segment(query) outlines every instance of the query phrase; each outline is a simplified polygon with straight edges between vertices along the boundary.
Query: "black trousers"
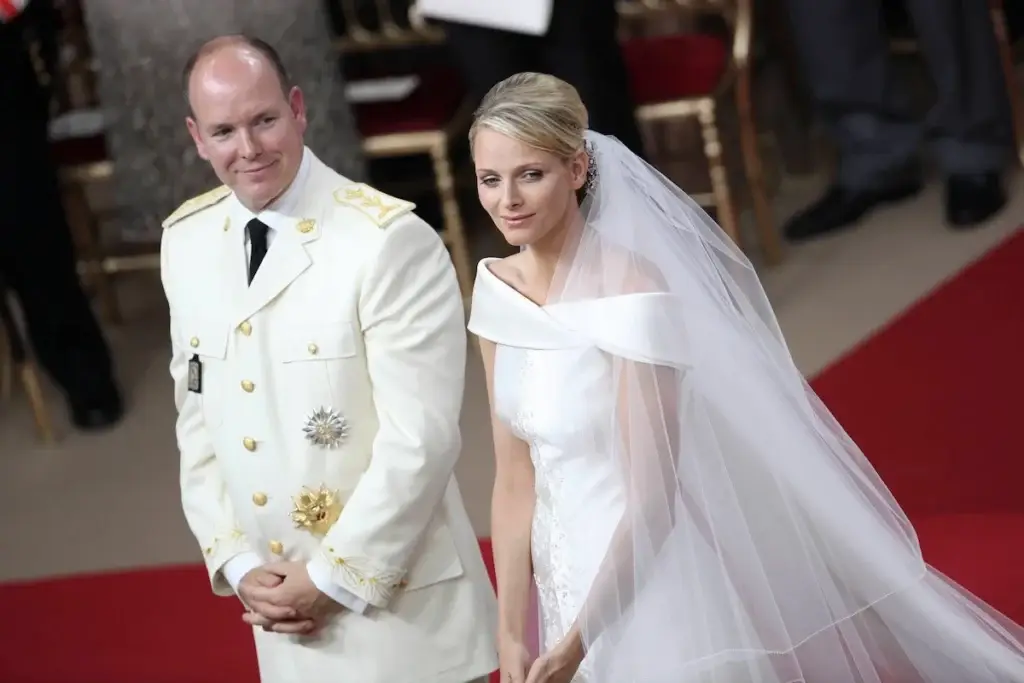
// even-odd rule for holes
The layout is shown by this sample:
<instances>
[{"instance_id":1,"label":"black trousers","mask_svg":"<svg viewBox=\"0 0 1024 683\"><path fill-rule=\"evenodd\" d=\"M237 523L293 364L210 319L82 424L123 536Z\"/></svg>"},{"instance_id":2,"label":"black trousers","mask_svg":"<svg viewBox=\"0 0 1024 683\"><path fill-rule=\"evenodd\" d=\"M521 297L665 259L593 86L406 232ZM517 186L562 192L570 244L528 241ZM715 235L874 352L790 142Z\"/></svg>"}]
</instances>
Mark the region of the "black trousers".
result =
<instances>
[{"instance_id":1,"label":"black trousers","mask_svg":"<svg viewBox=\"0 0 1024 683\"><path fill-rule=\"evenodd\" d=\"M946 174L1000 172L1012 152L1012 124L1004 77L986 1L980 0L904 0L921 51L935 84L937 101L925 123L911 117L905 92L893 78L888 41L879 0L788 0L791 24L812 96L840 152L839 184L858 189L878 187L910 165L926 136L932 138L936 160Z\"/></svg>"},{"instance_id":2,"label":"black trousers","mask_svg":"<svg viewBox=\"0 0 1024 683\"><path fill-rule=\"evenodd\" d=\"M23 311L30 344L39 362L61 388L72 405L92 406L116 400L117 393L109 349L78 278L73 242L61 201L57 170L51 156L45 114L35 105L40 99L33 83L15 83L10 72L0 75L2 90L6 96L0 103L0 208L0 274L19 302Z\"/></svg>"},{"instance_id":3,"label":"black trousers","mask_svg":"<svg viewBox=\"0 0 1024 683\"><path fill-rule=\"evenodd\" d=\"M591 129L616 138L643 158L643 146L632 103L628 76L616 35L618 18L613 0L555 0L550 28L546 36L538 37L454 23L446 23L447 42L473 94L480 99L498 82L517 73L531 71L549 73L573 85L578 91L589 112Z\"/></svg>"}]
</instances>

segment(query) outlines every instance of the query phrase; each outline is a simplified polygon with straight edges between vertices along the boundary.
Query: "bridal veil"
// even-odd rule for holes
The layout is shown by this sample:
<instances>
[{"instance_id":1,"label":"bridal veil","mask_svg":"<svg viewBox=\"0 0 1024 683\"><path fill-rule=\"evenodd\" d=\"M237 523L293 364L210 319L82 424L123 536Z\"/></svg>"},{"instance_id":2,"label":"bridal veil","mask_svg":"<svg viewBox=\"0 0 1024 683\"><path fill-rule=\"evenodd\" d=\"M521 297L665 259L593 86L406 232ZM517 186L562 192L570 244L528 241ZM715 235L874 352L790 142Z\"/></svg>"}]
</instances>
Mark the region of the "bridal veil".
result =
<instances>
[{"instance_id":1,"label":"bridal veil","mask_svg":"<svg viewBox=\"0 0 1024 683\"><path fill-rule=\"evenodd\" d=\"M584 219L569 237L545 309L566 326L599 341L612 358L619 405L610 425L595 425L592 448L606 453L608 428L617 434L612 449L628 493L628 507L578 618L588 652L589 683L679 683L683 681L775 683L999 683L1024 681L1024 630L925 564L913 527L860 451L798 372L752 264L691 199L617 141L589 131L586 145L596 174L582 205Z\"/></svg>"}]
</instances>

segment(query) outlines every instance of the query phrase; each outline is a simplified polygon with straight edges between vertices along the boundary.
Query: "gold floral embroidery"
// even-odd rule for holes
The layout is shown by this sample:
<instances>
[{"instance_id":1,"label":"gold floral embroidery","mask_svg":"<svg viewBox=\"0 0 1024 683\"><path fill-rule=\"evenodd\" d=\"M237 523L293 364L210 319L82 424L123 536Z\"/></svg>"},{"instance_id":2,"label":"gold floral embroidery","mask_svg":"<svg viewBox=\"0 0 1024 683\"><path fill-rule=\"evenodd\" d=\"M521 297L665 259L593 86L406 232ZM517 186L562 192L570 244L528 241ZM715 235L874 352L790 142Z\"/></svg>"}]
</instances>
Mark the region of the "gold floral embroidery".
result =
<instances>
[{"instance_id":1,"label":"gold floral embroidery","mask_svg":"<svg viewBox=\"0 0 1024 683\"><path fill-rule=\"evenodd\" d=\"M343 508L337 492L329 489L322 483L317 490L304 487L301 493L293 499L294 508L291 513L291 518L296 527L305 529L315 535L320 537L324 536L337 521Z\"/></svg>"},{"instance_id":2,"label":"gold floral embroidery","mask_svg":"<svg viewBox=\"0 0 1024 683\"><path fill-rule=\"evenodd\" d=\"M369 217L379 227L384 227L392 220L414 208L414 204L385 195L363 184L358 184L338 189L334 193L334 198L338 203L356 208ZM391 200L386 202L384 198Z\"/></svg>"},{"instance_id":3,"label":"gold floral embroidery","mask_svg":"<svg viewBox=\"0 0 1024 683\"><path fill-rule=\"evenodd\" d=\"M214 205L231 195L231 189L223 185L200 195L192 198L186 201L177 208L174 212L163 221L162 227L169 228L184 219L204 209Z\"/></svg>"},{"instance_id":4,"label":"gold floral embroidery","mask_svg":"<svg viewBox=\"0 0 1024 683\"><path fill-rule=\"evenodd\" d=\"M220 553L226 547L233 551L239 546L245 544L246 540L246 535L237 525L226 534L213 537L209 545L203 547L203 552L206 557L212 557Z\"/></svg>"},{"instance_id":5,"label":"gold floral embroidery","mask_svg":"<svg viewBox=\"0 0 1024 683\"><path fill-rule=\"evenodd\" d=\"M388 600L393 594L396 589L403 587L407 583L403 580L404 572L400 570L384 566L368 558L360 557L342 557L337 555L333 547L328 547L324 554L331 567L336 580L342 585L355 586L367 592L372 596Z\"/></svg>"}]
</instances>

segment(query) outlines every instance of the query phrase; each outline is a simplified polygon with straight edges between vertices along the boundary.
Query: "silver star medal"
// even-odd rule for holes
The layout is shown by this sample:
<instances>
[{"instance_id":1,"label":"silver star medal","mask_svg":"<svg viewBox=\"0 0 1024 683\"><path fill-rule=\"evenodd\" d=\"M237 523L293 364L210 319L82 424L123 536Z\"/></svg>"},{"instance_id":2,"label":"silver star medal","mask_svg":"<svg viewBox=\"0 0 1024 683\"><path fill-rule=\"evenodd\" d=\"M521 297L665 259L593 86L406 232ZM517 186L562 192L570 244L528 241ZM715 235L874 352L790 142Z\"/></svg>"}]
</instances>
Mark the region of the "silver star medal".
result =
<instances>
[{"instance_id":1,"label":"silver star medal","mask_svg":"<svg viewBox=\"0 0 1024 683\"><path fill-rule=\"evenodd\" d=\"M329 448L336 448L347 438L349 431L348 423L342 415L331 408L321 407L313 412L307 419L303 430L306 437L313 445Z\"/></svg>"}]
</instances>

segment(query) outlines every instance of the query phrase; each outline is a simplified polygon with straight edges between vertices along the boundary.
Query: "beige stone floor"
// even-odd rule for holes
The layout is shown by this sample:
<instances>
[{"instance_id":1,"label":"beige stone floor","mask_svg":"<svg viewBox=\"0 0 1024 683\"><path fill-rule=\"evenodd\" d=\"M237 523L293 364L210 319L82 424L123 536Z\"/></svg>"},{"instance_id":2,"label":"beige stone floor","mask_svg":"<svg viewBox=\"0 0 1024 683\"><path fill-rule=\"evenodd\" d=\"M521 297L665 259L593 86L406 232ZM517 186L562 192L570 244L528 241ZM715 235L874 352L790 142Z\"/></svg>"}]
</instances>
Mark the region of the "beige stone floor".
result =
<instances>
[{"instance_id":1,"label":"beige stone floor","mask_svg":"<svg viewBox=\"0 0 1024 683\"><path fill-rule=\"evenodd\" d=\"M0 406L0 580L4 580L171 563L198 562L198 550L185 525L178 501L177 458L172 429L174 417L167 368L167 319L156 277L142 274L120 282L126 322L109 330L130 407L125 423L105 434L83 435L68 431L60 402L51 403L62 437L56 448L42 448L35 442L24 397L17 393L11 404ZM921 196L873 215L855 230L791 250L785 264L762 275L800 367L809 375L816 372L939 283L1011 233L1024 219L1024 177L1017 175L1010 180L1011 204L991 225L970 233L954 234L942 226L941 186L935 182ZM478 533L487 534L492 469L485 394L477 358L471 356L463 420L465 449L456 472ZM814 180L785 181L775 203L780 220L815 196L822 184ZM488 230L476 246L478 257L504 252Z\"/></svg>"}]
</instances>

